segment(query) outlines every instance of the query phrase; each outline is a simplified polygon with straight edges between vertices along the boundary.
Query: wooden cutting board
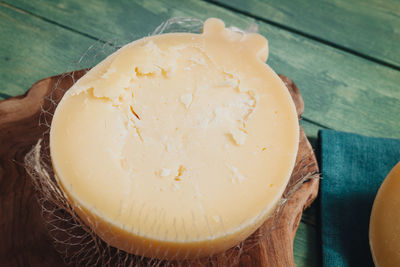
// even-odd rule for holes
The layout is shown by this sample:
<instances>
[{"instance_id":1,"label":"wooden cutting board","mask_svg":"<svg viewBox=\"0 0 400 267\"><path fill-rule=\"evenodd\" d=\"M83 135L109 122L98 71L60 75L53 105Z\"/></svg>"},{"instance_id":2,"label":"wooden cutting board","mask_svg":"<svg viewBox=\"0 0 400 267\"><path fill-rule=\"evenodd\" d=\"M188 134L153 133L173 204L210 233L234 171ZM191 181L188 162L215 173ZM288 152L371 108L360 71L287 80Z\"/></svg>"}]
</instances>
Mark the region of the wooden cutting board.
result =
<instances>
[{"instance_id":1,"label":"wooden cutting board","mask_svg":"<svg viewBox=\"0 0 400 267\"><path fill-rule=\"evenodd\" d=\"M42 111L51 111L54 106L49 99L50 93L53 100L59 101L66 90L87 71L83 70L77 72L47 78L35 83L25 95L14 97L0 102L0 260L1 266L65 266L62 258L55 250L42 217L35 190L24 168L24 156L33 146L48 128L44 124L39 124L39 120L52 119ZM318 165L313 150L301 128L299 150L295 167L284 196L290 196L278 216L269 218L265 223L251 238L268 229L272 229L263 241L242 253L239 260L235 265L246 266L294 266L293 243L296 232L301 219L303 210L309 206L317 196L319 183L319 179L311 178L299 184L302 179L318 172ZM298 88L289 78L280 75L281 79L285 82L295 102L299 118L303 111L304 104ZM212 261L220 266L231 265L234 257L228 258L215 255ZM204 264L211 265L209 260L205 260ZM53 90L58 82L57 91ZM236 254L233 248L231 256Z\"/></svg>"}]
</instances>

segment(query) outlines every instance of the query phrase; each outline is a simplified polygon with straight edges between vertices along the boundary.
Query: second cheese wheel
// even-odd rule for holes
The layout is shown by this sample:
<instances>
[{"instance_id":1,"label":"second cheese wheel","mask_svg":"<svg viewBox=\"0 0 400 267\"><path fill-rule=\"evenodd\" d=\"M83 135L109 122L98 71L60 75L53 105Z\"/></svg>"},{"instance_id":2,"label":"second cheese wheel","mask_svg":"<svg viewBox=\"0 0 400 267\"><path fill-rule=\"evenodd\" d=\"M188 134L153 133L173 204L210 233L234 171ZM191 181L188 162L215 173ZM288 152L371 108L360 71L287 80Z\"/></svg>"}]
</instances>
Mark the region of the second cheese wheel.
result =
<instances>
[{"instance_id":1,"label":"second cheese wheel","mask_svg":"<svg viewBox=\"0 0 400 267\"><path fill-rule=\"evenodd\" d=\"M375 199L371 215L370 224L370 230L369 235L371 250L374 262L377 267L391 267L400 266L400 161L390 172L382 184Z\"/></svg>"}]
</instances>

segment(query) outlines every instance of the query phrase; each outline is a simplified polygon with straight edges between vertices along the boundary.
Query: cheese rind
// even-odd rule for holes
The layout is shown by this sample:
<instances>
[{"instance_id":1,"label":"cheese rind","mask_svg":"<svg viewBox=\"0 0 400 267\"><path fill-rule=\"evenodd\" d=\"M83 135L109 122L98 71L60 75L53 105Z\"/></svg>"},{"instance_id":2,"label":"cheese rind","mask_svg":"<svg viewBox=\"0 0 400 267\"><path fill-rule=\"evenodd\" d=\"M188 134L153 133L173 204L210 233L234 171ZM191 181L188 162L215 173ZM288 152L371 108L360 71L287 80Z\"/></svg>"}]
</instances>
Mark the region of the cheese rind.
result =
<instances>
[{"instance_id":1,"label":"cheese rind","mask_svg":"<svg viewBox=\"0 0 400 267\"><path fill-rule=\"evenodd\" d=\"M390 172L382 184L378 192L374 202L371 214L369 234L370 244L372 254L374 262L377 267L400 266L400 161Z\"/></svg>"},{"instance_id":2,"label":"cheese rind","mask_svg":"<svg viewBox=\"0 0 400 267\"><path fill-rule=\"evenodd\" d=\"M58 106L53 118L50 135L50 147L52 162L58 182L79 215L101 238L111 245L131 253L157 258L176 259L206 256L230 248L254 232L274 209L286 186L293 168L298 148L299 128L294 104L286 87L276 74L263 62L268 56L267 40L259 34L241 34L226 29L222 21L215 19L205 21L203 34L176 33L147 37L124 46L88 72L67 92Z\"/></svg>"}]
</instances>

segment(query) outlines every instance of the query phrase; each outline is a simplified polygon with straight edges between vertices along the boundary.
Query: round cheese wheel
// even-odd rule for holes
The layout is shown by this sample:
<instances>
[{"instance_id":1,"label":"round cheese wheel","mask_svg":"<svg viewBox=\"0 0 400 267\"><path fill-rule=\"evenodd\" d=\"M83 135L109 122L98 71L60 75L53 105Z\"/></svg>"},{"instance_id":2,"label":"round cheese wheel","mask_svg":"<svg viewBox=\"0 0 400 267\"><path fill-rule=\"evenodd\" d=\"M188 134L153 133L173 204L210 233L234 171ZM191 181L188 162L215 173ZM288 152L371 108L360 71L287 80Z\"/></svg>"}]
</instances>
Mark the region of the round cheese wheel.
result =
<instances>
[{"instance_id":1,"label":"round cheese wheel","mask_svg":"<svg viewBox=\"0 0 400 267\"><path fill-rule=\"evenodd\" d=\"M265 63L268 53L267 40L259 34L246 34L227 29L221 20L208 19L201 34L177 33L147 37L126 45L93 68L66 93L56 109L51 126L50 139L51 157L57 181L77 213L97 235L110 245L131 253L159 259L177 259L201 257L226 250L243 240L256 230L274 210L289 180L296 158L299 136L299 125L294 103L286 87L274 71Z\"/></svg>"}]
</instances>

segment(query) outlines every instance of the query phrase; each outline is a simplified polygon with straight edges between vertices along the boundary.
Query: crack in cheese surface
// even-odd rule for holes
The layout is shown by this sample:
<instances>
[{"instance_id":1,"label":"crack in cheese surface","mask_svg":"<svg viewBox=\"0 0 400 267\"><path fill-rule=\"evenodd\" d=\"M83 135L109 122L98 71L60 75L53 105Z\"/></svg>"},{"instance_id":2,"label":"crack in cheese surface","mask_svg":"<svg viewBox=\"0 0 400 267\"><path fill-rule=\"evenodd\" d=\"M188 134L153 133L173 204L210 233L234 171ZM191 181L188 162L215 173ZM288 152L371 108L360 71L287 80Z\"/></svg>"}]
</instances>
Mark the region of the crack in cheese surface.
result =
<instances>
[{"instance_id":1,"label":"crack in cheese surface","mask_svg":"<svg viewBox=\"0 0 400 267\"><path fill-rule=\"evenodd\" d=\"M242 34L226 29L222 21L215 19L205 21L203 34L176 33L147 37L126 45L100 63L79 80L65 95L57 108L52 122L50 140L51 157L58 182L77 212L101 238L111 245L132 253L157 258L190 258L208 255L228 249L254 232L274 209L286 186L292 171L297 153L299 129L294 104L285 86L279 78L264 62L268 56L267 40L259 34Z\"/></svg>"}]
</instances>

